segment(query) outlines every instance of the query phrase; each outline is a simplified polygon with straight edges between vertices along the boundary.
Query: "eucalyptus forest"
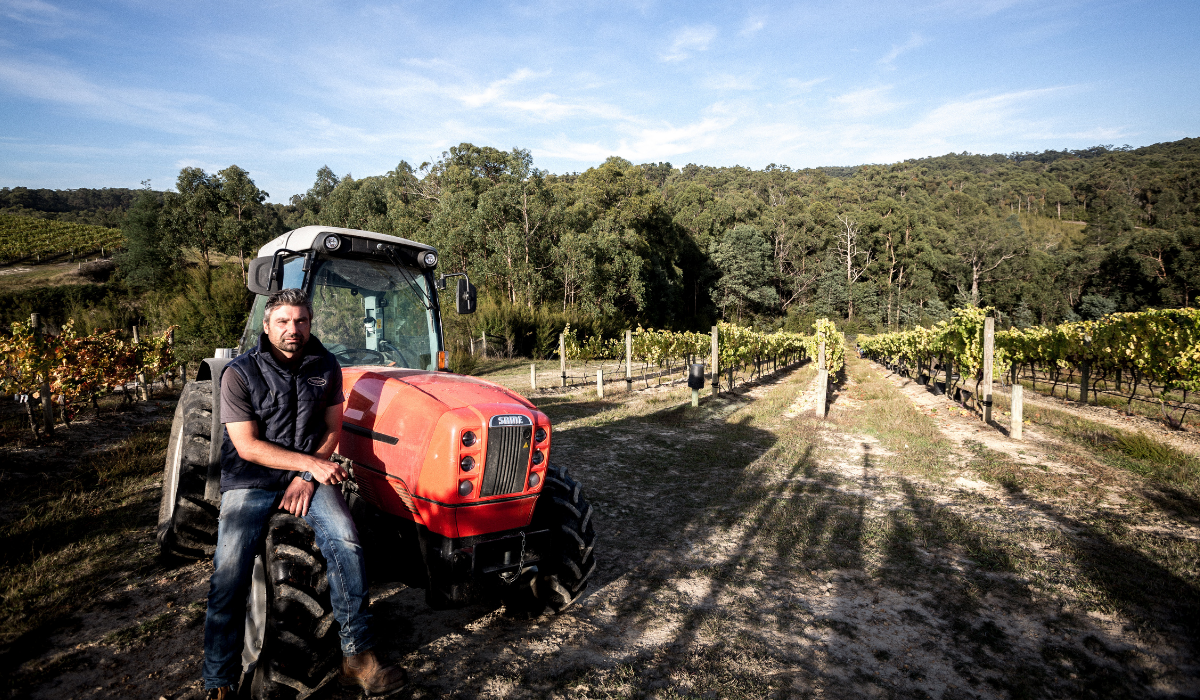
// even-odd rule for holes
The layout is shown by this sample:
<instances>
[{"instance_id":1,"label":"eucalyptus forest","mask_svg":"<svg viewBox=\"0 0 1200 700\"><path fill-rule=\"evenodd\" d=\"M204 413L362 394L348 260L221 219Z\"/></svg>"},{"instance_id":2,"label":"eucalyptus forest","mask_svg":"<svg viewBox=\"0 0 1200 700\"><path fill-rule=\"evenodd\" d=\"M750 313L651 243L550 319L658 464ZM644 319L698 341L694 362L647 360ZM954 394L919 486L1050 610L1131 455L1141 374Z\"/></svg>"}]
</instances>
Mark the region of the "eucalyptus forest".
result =
<instances>
[{"instance_id":1,"label":"eucalyptus forest","mask_svg":"<svg viewBox=\"0 0 1200 700\"><path fill-rule=\"evenodd\" d=\"M1080 150L984 155L960 153L880 165L798 169L773 164L761 169L631 162L615 156L581 173L554 174L537 168L529 151L462 144L419 166L403 161L386 174L357 178L322 167L309 191L273 205L248 172L235 165L215 173L184 167L173 191L81 190L64 191L0 189L0 212L122 226L125 242L116 280L128 291L178 289L190 301L150 304L157 309L172 308L186 341L190 316L215 303L202 332L237 338L241 325L238 274L215 293L210 288L218 261L242 268L260 244L293 227L316 224L372 230L436 245L444 272L467 271L485 299L474 323L503 336L522 354L550 355L552 339L567 321L601 335L637 325L678 330L702 330L719 320L762 329L807 329L817 317L836 319L848 333L904 329L943 320L955 307L994 307L1007 328L1098 318L1110 312L1192 306L1200 278L1200 138L1136 148L1101 146ZM206 273L193 280L197 263Z\"/></svg>"}]
</instances>

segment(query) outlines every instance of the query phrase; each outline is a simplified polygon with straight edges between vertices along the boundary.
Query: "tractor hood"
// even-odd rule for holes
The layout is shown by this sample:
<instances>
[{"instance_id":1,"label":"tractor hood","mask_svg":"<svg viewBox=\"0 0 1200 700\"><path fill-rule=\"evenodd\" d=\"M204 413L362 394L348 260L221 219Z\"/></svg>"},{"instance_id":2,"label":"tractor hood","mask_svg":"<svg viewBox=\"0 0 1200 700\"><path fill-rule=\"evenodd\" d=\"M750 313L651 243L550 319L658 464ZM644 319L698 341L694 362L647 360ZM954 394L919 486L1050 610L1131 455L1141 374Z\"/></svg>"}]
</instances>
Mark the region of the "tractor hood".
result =
<instances>
[{"instance_id":1,"label":"tractor hood","mask_svg":"<svg viewBox=\"0 0 1200 700\"><path fill-rule=\"evenodd\" d=\"M534 409L533 404L523 397L497 384L473 377L445 373L423 372L406 372L406 376L393 376L436 399L452 409L488 403L502 403L515 402L528 409Z\"/></svg>"},{"instance_id":2,"label":"tractor hood","mask_svg":"<svg viewBox=\"0 0 1200 700\"><path fill-rule=\"evenodd\" d=\"M521 395L487 380L440 372L378 367L344 367L343 374L345 401L338 452L354 463L354 479L361 496L388 513L412 519L447 537L465 537L527 525L550 458L550 420Z\"/></svg>"}]
</instances>

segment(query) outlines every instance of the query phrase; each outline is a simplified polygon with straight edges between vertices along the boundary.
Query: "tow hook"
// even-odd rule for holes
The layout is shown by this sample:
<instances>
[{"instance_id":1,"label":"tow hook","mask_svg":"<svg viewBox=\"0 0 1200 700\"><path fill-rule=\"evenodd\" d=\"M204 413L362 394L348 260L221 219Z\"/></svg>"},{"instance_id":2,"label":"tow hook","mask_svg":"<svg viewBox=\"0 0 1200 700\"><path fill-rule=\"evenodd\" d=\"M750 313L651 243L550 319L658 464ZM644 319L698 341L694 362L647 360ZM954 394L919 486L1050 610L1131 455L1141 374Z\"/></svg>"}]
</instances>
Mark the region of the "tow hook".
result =
<instances>
[{"instance_id":1,"label":"tow hook","mask_svg":"<svg viewBox=\"0 0 1200 700\"><path fill-rule=\"evenodd\" d=\"M503 573L499 574L500 579L506 584L511 584L521 575L525 573L524 560L525 552L526 536L523 531L521 534L521 548L516 571Z\"/></svg>"}]
</instances>

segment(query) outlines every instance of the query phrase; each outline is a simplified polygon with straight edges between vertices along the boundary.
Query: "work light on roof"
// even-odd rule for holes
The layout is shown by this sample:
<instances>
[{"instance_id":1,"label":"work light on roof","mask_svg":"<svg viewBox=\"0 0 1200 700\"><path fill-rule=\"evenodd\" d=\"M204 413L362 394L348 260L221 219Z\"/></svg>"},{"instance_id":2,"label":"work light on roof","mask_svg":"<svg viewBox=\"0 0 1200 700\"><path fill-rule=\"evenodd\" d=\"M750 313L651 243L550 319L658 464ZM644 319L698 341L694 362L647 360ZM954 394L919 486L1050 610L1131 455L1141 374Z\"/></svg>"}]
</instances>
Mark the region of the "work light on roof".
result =
<instances>
[{"instance_id":1,"label":"work light on roof","mask_svg":"<svg viewBox=\"0 0 1200 700\"><path fill-rule=\"evenodd\" d=\"M324 238L323 242L324 248L328 251L337 251L341 246L341 240L336 234L330 234Z\"/></svg>"},{"instance_id":2,"label":"work light on roof","mask_svg":"<svg viewBox=\"0 0 1200 700\"><path fill-rule=\"evenodd\" d=\"M432 268L436 266L437 262L437 255L433 252L427 252L422 255L422 260L424 267L428 268Z\"/></svg>"}]
</instances>

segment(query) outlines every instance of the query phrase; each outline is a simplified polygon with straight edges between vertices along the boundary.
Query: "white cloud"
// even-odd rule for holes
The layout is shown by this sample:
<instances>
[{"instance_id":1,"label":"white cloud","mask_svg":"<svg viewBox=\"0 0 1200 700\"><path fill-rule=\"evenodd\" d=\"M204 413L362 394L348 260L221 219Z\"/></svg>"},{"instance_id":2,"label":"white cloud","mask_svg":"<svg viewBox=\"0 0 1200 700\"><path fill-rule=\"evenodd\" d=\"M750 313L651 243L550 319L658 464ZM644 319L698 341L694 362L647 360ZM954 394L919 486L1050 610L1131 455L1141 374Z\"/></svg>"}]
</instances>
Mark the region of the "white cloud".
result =
<instances>
[{"instance_id":1,"label":"white cloud","mask_svg":"<svg viewBox=\"0 0 1200 700\"><path fill-rule=\"evenodd\" d=\"M191 133L197 130L230 130L230 122L211 113L229 111L228 107L206 97L188 93L136 88L121 88L97 84L69 70L15 61L2 61L0 65L0 84L26 96L84 110L94 116L114 122L151 127L166 132ZM241 129L248 133L251 127L242 120L237 121L242 124Z\"/></svg>"},{"instance_id":2,"label":"white cloud","mask_svg":"<svg viewBox=\"0 0 1200 700\"><path fill-rule=\"evenodd\" d=\"M887 65L891 63L902 54L924 45L926 41L923 37L918 34L912 34L908 41L901 45L894 45L889 53L877 62L882 65Z\"/></svg>"},{"instance_id":3,"label":"white cloud","mask_svg":"<svg viewBox=\"0 0 1200 700\"><path fill-rule=\"evenodd\" d=\"M667 53L661 55L661 59L668 62L685 60L694 52L707 50L709 46L718 33L716 28L709 25L688 26L678 31L675 35L670 48Z\"/></svg>"},{"instance_id":4,"label":"white cloud","mask_svg":"<svg viewBox=\"0 0 1200 700\"><path fill-rule=\"evenodd\" d=\"M766 24L765 19L762 15L752 15L746 19L739 34L742 36L751 36L764 28Z\"/></svg>"},{"instance_id":5,"label":"white cloud","mask_svg":"<svg viewBox=\"0 0 1200 700\"><path fill-rule=\"evenodd\" d=\"M695 152L701 149L711 147L721 139L723 133L737 121L732 118L713 115L683 126L661 125L624 128L630 135L619 140L616 145L605 145L599 142L582 142L572 140L565 135L560 135L532 149L536 157L553 158L598 163L610 155L617 155L635 162L643 162L661 160L676 155Z\"/></svg>"},{"instance_id":6,"label":"white cloud","mask_svg":"<svg viewBox=\"0 0 1200 700\"><path fill-rule=\"evenodd\" d=\"M815 86L828 80L827 76L821 78L811 79L806 81L802 81L794 78L789 78L784 81L784 85L789 89L799 91L805 91L810 89Z\"/></svg>"},{"instance_id":7,"label":"white cloud","mask_svg":"<svg viewBox=\"0 0 1200 700\"><path fill-rule=\"evenodd\" d=\"M886 95L891 90L890 86L862 89L831 98L830 102L846 116L853 118L860 118L874 116L891 111L899 105L889 99Z\"/></svg>"},{"instance_id":8,"label":"white cloud","mask_svg":"<svg viewBox=\"0 0 1200 700\"><path fill-rule=\"evenodd\" d=\"M54 24L70 18L70 15L57 6L38 0L0 0L0 16L16 21L42 25Z\"/></svg>"},{"instance_id":9,"label":"white cloud","mask_svg":"<svg viewBox=\"0 0 1200 700\"><path fill-rule=\"evenodd\" d=\"M731 90L738 91L755 90L756 86L752 78L745 76L739 76L728 73L717 73L709 75L702 79L701 83L706 89L727 91Z\"/></svg>"}]
</instances>

